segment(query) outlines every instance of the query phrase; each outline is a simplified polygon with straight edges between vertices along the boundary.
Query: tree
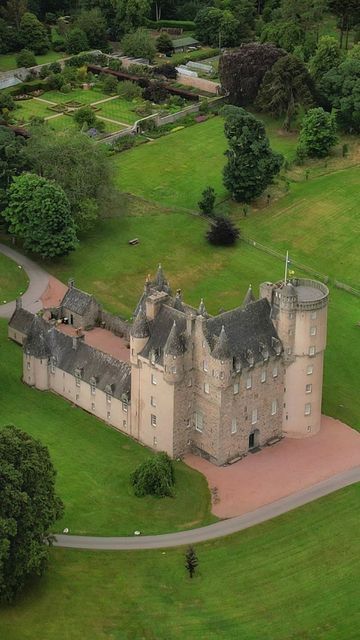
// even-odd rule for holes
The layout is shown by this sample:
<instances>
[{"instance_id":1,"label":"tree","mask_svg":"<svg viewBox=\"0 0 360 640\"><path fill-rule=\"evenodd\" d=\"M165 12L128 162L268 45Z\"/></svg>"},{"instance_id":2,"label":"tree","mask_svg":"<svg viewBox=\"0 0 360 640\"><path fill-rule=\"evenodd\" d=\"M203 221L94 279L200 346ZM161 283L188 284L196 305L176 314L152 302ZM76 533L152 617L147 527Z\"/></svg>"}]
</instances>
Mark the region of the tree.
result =
<instances>
[{"instance_id":1,"label":"tree","mask_svg":"<svg viewBox=\"0 0 360 640\"><path fill-rule=\"evenodd\" d=\"M0 12L4 17L7 22L16 28L16 30L19 30L22 16L27 12L27 0L8 0L5 5L0 11Z\"/></svg>"},{"instance_id":2,"label":"tree","mask_svg":"<svg viewBox=\"0 0 360 640\"><path fill-rule=\"evenodd\" d=\"M212 216L213 214L216 196L215 191L212 187L208 186L202 193L202 197L198 204L200 210L203 215L208 216Z\"/></svg>"},{"instance_id":3,"label":"tree","mask_svg":"<svg viewBox=\"0 0 360 640\"><path fill-rule=\"evenodd\" d=\"M175 65L169 64L165 64L157 66L153 69L154 74L159 75L161 75L169 79L176 79L177 77L177 71Z\"/></svg>"},{"instance_id":4,"label":"tree","mask_svg":"<svg viewBox=\"0 0 360 640\"><path fill-rule=\"evenodd\" d=\"M85 33L87 38L88 44L90 48L96 48L104 50L107 50L108 46L107 29L106 22L99 8L95 8L88 11L81 12L74 25L76 27Z\"/></svg>"},{"instance_id":5,"label":"tree","mask_svg":"<svg viewBox=\"0 0 360 640\"><path fill-rule=\"evenodd\" d=\"M283 49L291 53L299 46L303 45L305 37L305 33L298 23L286 21L274 21L265 25L261 32L260 40L262 43L266 42L270 42Z\"/></svg>"},{"instance_id":6,"label":"tree","mask_svg":"<svg viewBox=\"0 0 360 640\"><path fill-rule=\"evenodd\" d=\"M250 44L243 44L236 50L231 52L227 52L220 57L219 69L220 79L222 86L229 96L229 103L240 106L245 106L254 102L256 98L259 88L265 74L274 64L280 58L286 55L286 52L270 44L248 43Z\"/></svg>"},{"instance_id":7,"label":"tree","mask_svg":"<svg viewBox=\"0 0 360 640\"><path fill-rule=\"evenodd\" d=\"M71 213L70 204L63 190L54 182L30 173L26 173L14 178L8 192L8 205L3 213L5 219L9 224L9 231L17 237L23 240L24 249L37 254L43 258L52 258L66 255L76 248L78 243L76 238L75 225Z\"/></svg>"},{"instance_id":8,"label":"tree","mask_svg":"<svg viewBox=\"0 0 360 640\"><path fill-rule=\"evenodd\" d=\"M155 80L150 83L144 90L143 95L144 99L156 103L160 103L165 102L168 96L168 93L165 86L159 81Z\"/></svg>"},{"instance_id":9,"label":"tree","mask_svg":"<svg viewBox=\"0 0 360 640\"><path fill-rule=\"evenodd\" d=\"M244 110L233 107L225 107L223 111L225 116L225 135L228 141L229 148L225 153L228 159L227 164L224 169L224 184L236 201L248 203L262 194L265 188L272 183L274 177L280 170L282 162L282 156L272 151L270 147L263 123Z\"/></svg>"},{"instance_id":10,"label":"tree","mask_svg":"<svg viewBox=\"0 0 360 640\"><path fill-rule=\"evenodd\" d=\"M130 479L136 496L141 497L147 495L153 495L158 497L173 496L173 487L175 483L175 478L173 464L171 460L167 454L163 452L149 458L139 465L131 475Z\"/></svg>"},{"instance_id":11,"label":"tree","mask_svg":"<svg viewBox=\"0 0 360 640\"><path fill-rule=\"evenodd\" d=\"M123 98L127 100L133 100L137 98L142 98L142 90L140 86L134 82L127 80L122 82L118 83L118 95Z\"/></svg>"},{"instance_id":12,"label":"tree","mask_svg":"<svg viewBox=\"0 0 360 640\"><path fill-rule=\"evenodd\" d=\"M13 99L11 95L9 94L4 93L0 93L0 116L4 116L7 112L13 111L15 108L15 104Z\"/></svg>"},{"instance_id":13,"label":"tree","mask_svg":"<svg viewBox=\"0 0 360 640\"><path fill-rule=\"evenodd\" d=\"M25 140L20 136L16 136L12 130L4 126L0 126L0 212L7 205L7 191L13 178L21 173L25 168L25 163L21 152L25 144ZM0 94L1 97L5 97L6 94ZM1 112L1 105L0 107L0 114Z\"/></svg>"},{"instance_id":14,"label":"tree","mask_svg":"<svg viewBox=\"0 0 360 640\"><path fill-rule=\"evenodd\" d=\"M281 5L281 15L284 20L300 25L305 33L316 28L320 23L323 17L324 12L327 7L327 0L282 0Z\"/></svg>"},{"instance_id":15,"label":"tree","mask_svg":"<svg viewBox=\"0 0 360 640\"><path fill-rule=\"evenodd\" d=\"M121 44L124 54L130 56L146 58L150 61L155 57L156 49L153 40L147 30L139 28L135 32L126 34L122 40Z\"/></svg>"},{"instance_id":16,"label":"tree","mask_svg":"<svg viewBox=\"0 0 360 640\"><path fill-rule=\"evenodd\" d=\"M336 121L335 114L327 112L322 108L318 107L309 110L303 118L299 141L299 146L307 156L321 158L327 156L330 150L338 141L336 130Z\"/></svg>"},{"instance_id":17,"label":"tree","mask_svg":"<svg viewBox=\"0 0 360 640\"><path fill-rule=\"evenodd\" d=\"M65 49L67 53L73 54L77 54L81 52L89 49L89 45L86 33L78 27L75 27L67 32L65 39Z\"/></svg>"},{"instance_id":18,"label":"tree","mask_svg":"<svg viewBox=\"0 0 360 640\"><path fill-rule=\"evenodd\" d=\"M198 561L194 548L191 546L189 546L186 552L185 557L185 567L188 572L191 579L192 579L194 574L195 574L196 567L198 566Z\"/></svg>"},{"instance_id":19,"label":"tree","mask_svg":"<svg viewBox=\"0 0 360 640\"><path fill-rule=\"evenodd\" d=\"M218 246L227 246L235 244L237 240L240 236L240 232L235 226L229 218L218 216L211 222L209 230L206 233L206 238L210 244Z\"/></svg>"},{"instance_id":20,"label":"tree","mask_svg":"<svg viewBox=\"0 0 360 640\"><path fill-rule=\"evenodd\" d=\"M35 66L37 63L34 53L28 49L22 49L16 56L16 61L17 67L23 67L27 68Z\"/></svg>"},{"instance_id":21,"label":"tree","mask_svg":"<svg viewBox=\"0 0 360 640\"><path fill-rule=\"evenodd\" d=\"M86 130L96 126L97 119L94 110L89 106L85 106L76 110L74 117L75 121L81 129L85 126Z\"/></svg>"},{"instance_id":22,"label":"tree","mask_svg":"<svg viewBox=\"0 0 360 640\"><path fill-rule=\"evenodd\" d=\"M325 98L330 107L336 110L337 114L337 120L341 128L350 133L360 133L360 58L348 56L338 67L332 69L325 74L319 84L319 89L321 93Z\"/></svg>"},{"instance_id":23,"label":"tree","mask_svg":"<svg viewBox=\"0 0 360 640\"><path fill-rule=\"evenodd\" d=\"M288 55L280 59L273 65L272 69L265 74L258 95L256 102L257 107L278 117L285 116L283 127L287 130L290 129L292 120L296 113L299 106L308 107L312 105L313 101L312 95L313 91L313 84L308 72L303 62L289 53Z\"/></svg>"},{"instance_id":24,"label":"tree","mask_svg":"<svg viewBox=\"0 0 360 640\"><path fill-rule=\"evenodd\" d=\"M156 41L156 49L161 53L165 54L169 54L173 52L173 43L171 38L168 33L164 32L159 35L159 36Z\"/></svg>"},{"instance_id":25,"label":"tree","mask_svg":"<svg viewBox=\"0 0 360 640\"><path fill-rule=\"evenodd\" d=\"M203 7L198 13L195 18L196 34L200 41L211 46L225 46L232 47L238 45L241 41L239 33L239 22L230 10L224 10L213 7Z\"/></svg>"},{"instance_id":26,"label":"tree","mask_svg":"<svg viewBox=\"0 0 360 640\"><path fill-rule=\"evenodd\" d=\"M71 204L71 210L78 229L82 231L82 201L90 199L96 204L98 215L107 212L115 199L111 160L108 156L104 145L99 145L79 132L61 131L57 132L53 131L46 126L39 126L27 143L24 154L28 164L37 174L56 181L64 190Z\"/></svg>"},{"instance_id":27,"label":"tree","mask_svg":"<svg viewBox=\"0 0 360 640\"><path fill-rule=\"evenodd\" d=\"M104 79L102 84L103 90L105 93L112 94L116 94L117 92L119 83L116 77L111 75L106 75Z\"/></svg>"},{"instance_id":28,"label":"tree","mask_svg":"<svg viewBox=\"0 0 360 640\"><path fill-rule=\"evenodd\" d=\"M32 51L36 54L43 54L47 52L50 47L50 44L46 29L33 13L28 12L23 14L21 20L19 33L22 44L23 47Z\"/></svg>"},{"instance_id":29,"label":"tree","mask_svg":"<svg viewBox=\"0 0 360 640\"><path fill-rule=\"evenodd\" d=\"M309 70L315 82L319 82L322 78L330 69L335 68L341 63L341 54L338 42L333 36L322 36L320 39L314 55L309 62Z\"/></svg>"},{"instance_id":30,"label":"tree","mask_svg":"<svg viewBox=\"0 0 360 640\"><path fill-rule=\"evenodd\" d=\"M329 10L337 16L339 20L340 32L340 48L342 48L344 43L344 35L345 37L345 48L348 49L348 38L350 30L354 25L360 22L360 8L358 0L328 0L328 4Z\"/></svg>"},{"instance_id":31,"label":"tree","mask_svg":"<svg viewBox=\"0 0 360 640\"><path fill-rule=\"evenodd\" d=\"M150 4L149 0L119 0L115 23L116 27L117 37L121 37L126 33L136 30L144 24L145 18L149 16L150 10Z\"/></svg>"},{"instance_id":32,"label":"tree","mask_svg":"<svg viewBox=\"0 0 360 640\"><path fill-rule=\"evenodd\" d=\"M28 434L12 426L5 426L0 431L0 598L1 602L11 602L22 589L31 575L42 575L47 565L49 546L51 540L49 529L63 514L63 504L55 492L55 480L56 474L47 448Z\"/></svg>"}]
</instances>

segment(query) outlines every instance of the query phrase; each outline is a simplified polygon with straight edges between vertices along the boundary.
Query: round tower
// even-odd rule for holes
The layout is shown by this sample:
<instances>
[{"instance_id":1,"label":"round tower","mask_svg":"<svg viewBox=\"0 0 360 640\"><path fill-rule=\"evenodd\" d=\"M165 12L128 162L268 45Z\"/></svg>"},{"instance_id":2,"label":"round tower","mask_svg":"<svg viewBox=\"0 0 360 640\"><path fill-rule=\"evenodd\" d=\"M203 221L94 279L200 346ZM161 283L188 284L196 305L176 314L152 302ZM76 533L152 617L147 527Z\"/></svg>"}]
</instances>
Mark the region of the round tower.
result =
<instances>
[{"instance_id":1,"label":"round tower","mask_svg":"<svg viewBox=\"0 0 360 640\"><path fill-rule=\"evenodd\" d=\"M175 320L171 329L164 348L164 380L171 384L181 381L184 375L184 364L185 342L184 336L179 333L177 327Z\"/></svg>"},{"instance_id":2,"label":"round tower","mask_svg":"<svg viewBox=\"0 0 360 640\"><path fill-rule=\"evenodd\" d=\"M137 358L138 354L142 351L148 341L150 334L149 324L145 312L142 307L141 307L130 330L130 360L133 364L137 364Z\"/></svg>"},{"instance_id":3,"label":"round tower","mask_svg":"<svg viewBox=\"0 0 360 640\"><path fill-rule=\"evenodd\" d=\"M213 348L211 355L214 360L213 375L214 375L213 384L218 387L225 388L229 385L229 381L231 378L233 365L233 361L231 351L225 329L223 324L222 328Z\"/></svg>"},{"instance_id":4,"label":"round tower","mask_svg":"<svg viewBox=\"0 0 360 640\"><path fill-rule=\"evenodd\" d=\"M327 324L328 288L323 283L308 279L294 279L290 282L275 284L272 297L272 317L279 336L283 344L286 369L284 397L283 430L284 434L291 437L302 437L315 434L320 430L323 375L323 362L326 345Z\"/></svg>"}]
</instances>

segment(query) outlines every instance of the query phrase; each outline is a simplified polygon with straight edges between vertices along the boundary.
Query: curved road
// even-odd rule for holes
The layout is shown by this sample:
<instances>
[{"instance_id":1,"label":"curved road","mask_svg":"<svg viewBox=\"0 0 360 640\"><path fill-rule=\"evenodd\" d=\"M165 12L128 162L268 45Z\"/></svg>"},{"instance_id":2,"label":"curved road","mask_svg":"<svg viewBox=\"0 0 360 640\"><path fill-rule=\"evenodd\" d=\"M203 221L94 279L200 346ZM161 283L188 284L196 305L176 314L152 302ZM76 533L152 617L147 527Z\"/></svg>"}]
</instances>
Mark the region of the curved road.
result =
<instances>
[{"instance_id":1,"label":"curved road","mask_svg":"<svg viewBox=\"0 0 360 640\"><path fill-rule=\"evenodd\" d=\"M0 244L0 252L22 266L26 272L29 278L29 285L27 290L22 296L22 303L24 308L34 313L42 309L42 306L40 298L47 288L49 280L49 274L37 264L33 261L15 250L5 245ZM15 301L0 305L0 317L5 318L10 318L15 309Z\"/></svg>"},{"instance_id":2,"label":"curved road","mask_svg":"<svg viewBox=\"0 0 360 640\"><path fill-rule=\"evenodd\" d=\"M218 522L208 526L187 531L162 535L125 537L100 537L61 535L56 535L54 545L60 547L100 550L133 550L166 548L198 543L229 535L248 528L273 518L349 485L360 481L360 465L348 471L342 473L282 499L243 515Z\"/></svg>"}]
</instances>

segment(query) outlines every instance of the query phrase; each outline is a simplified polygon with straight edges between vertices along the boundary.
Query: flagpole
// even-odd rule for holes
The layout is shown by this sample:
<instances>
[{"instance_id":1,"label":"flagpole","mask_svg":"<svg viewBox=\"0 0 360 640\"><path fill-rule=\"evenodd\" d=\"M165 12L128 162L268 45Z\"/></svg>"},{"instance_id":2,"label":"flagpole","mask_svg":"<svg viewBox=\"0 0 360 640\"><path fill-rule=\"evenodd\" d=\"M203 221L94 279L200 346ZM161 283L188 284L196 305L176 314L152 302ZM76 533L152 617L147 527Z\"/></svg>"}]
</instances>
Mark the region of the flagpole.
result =
<instances>
[{"instance_id":1,"label":"flagpole","mask_svg":"<svg viewBox=\"0 0 360 640\"><path fill-rule=\"evenodd\" d=\"M287 282L288 265L288 251L286 252L285 269L285 277L284 279L286 285Z\"/></svg>"}]
</instances>

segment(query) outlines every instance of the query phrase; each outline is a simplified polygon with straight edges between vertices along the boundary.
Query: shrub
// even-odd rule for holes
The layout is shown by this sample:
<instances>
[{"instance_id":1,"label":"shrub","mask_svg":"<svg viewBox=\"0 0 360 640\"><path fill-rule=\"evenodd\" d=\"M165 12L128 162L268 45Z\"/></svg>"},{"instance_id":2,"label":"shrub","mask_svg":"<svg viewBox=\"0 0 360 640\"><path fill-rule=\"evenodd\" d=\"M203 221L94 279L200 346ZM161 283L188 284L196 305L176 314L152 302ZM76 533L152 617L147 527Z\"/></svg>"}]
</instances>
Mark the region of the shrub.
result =
<instances>
[{"instance_id":1,"label":"shrub","mask_svg":"<svg viewBox=\"0 0 360 640\"><path fill-rule=\"evenodd\" d=\"M65 94L70 93L72 89L72 85L69 83L64 83L61 87L60 91Z\"/></svg>"},{"instance_id":2,"label":"shrub","mask_svg":"<svg viewBox=\"0 0 360 640\"><path fill-rule=\"evenodd\" d=\"M240 236L240 232L235 226L230 219L223 217L217 217L214 222L212 222L209 230L207 231L206 236L207 239L211 244L219 246L224 246L233 245L237 240Z\"/></svg>"},{"instance_id":3,"label":"shrub","mask_svg":"<svg viewBox=\"0 0 360 640\"><path fill-rule=\"evenodd\" d=\"M77 54L88 49L89 45L86 33L79 28L75 27L69 31L66 35L65 44L66 53Z\"/></svg>"},{"instance_id":4,"label":"shrub","mask_svg":"<svg viewBox=\"0 0 360 640\"><path fill-rule=\"evenodd\" d=\"M153 81L144 91L144 96L145 100L148 100L152 102L159 103L163 102L167 99L168 93L166 89L162 83L158 81Z\"/></svg>"},{"instance_id":5,"label":"shrub","mask_svg":"<svg viewBox=\"0 0 360 640\"><path fill-rule=\"evenodd\" d=\"M106 75L104 79L102 84L103 90L105 93L109 93L109 94L113 93L117 93L119 83L118 82L115 76L110 75Z\"/></svg>"},{"instance_id":6,"label":"shrub","mask_svg":"<svg viewBox=\"0 0 360 640\"><path fill-rule=\"evenodd\" d=\"M46 65L42 66L39 73L39 77L42 79L44 79L48 77L50 71L49 66L50 65Z\"/></svg>"},{"instance_id":7,"label":"shrub","mask_svg":"<svg viewBox=\"0 0 360 640\"><path fill-rule=\"evenodd\" d=\"M172 40L169 34L165 32L162 32L156 41L156 48L160 53L167 54L172 53L174 49Z\"/></svg>"},{"instance_id":8,"label":"shrub","mask_svg":"<svg viewBox=\"0 0 360 640\"><path fill-rule=\"evenodd\" d=\"M122 40L121 44L123 52L127 55L145 58L151 61L156 53L154 42L147 30L139 28L135 32L126 34Z\"/></svg>"},{"instance_id":9,"label":"shrub","mask_svg":"<svg viewBox=\"0 0 360 640\"><path fill-rule=\"evenodd\" d=\"M209 106L208 99L207 101L206 99L202 101L199 107L199 113L202 114L207 114L209 111Z\"/></svg>"},{"instance_id":10,"label":"shrub","mask_svg":"<svg viewBox=\"0 0 360 640\"><path fill-rule=\"evenodd\" d=\"M118 84L117 91L118 91L118 95L125 99L130 100L142 97L142 88L135 83L131 81L126 80Z\"/></svg>"},{"instance_id":11,"label":"shrub","mask_svg":"<svg viewBox=\"0 0 360 640\"><path fill-rule=\"evenodd\" d=\"M112 144L112 149L116 152L121 152L128 149L132 148L135 144L135 136L131 135L127 135L119 138Z\"/></svg>"},{"instance_id":12,"label":"shrub","mask_svg":"<svg viewBox=\"0 0 360 640\"><path fill-rule=\"evenodd\" d=\"M60 63L55 61L49 65L49 69L51 73L58 74L62 72L62 68Z\"/></svg>"},{"instance_id":13,"label":"shrub","mask_svg":"<svg viewBox=\"0 0 360 640\"><path fill-rule=\"evenodd\" d=\"M119 59L111 58L108 65L111 70L118 71L122 68L122 61Z\"/></svg>"},{"instance_id":14,"label":"shrub","mask_svg":"<svg viewBox=\"0 0 360 640\"><path fill-rule=\"evenodd\" d=\"M60 74L50 74L47 79L47 82L49 89L54 90L58 90L62 88L62 87L65 83L64 77Z\"/></svg>"},{"instance_id":15,"label":"shrub","mask_svg":"<svg viewBox=\"0 0 360 640\"><path fill-rule=\"evenodd\" d=\"M214 206L216 197L215 192L213 188L209 186L202 192L202 197L198 204L200 210L203 215L208 216L212 216L213 214Z\"/></svg>"},{"instance_id":16,"label":"shrub","mask_svg":"<svg viewBox=\"0 0 360 640\"><path fill-rule=\"evenodd\" d=\"M128 66L127 72L131 75L133 75L142 77L144 76L151 77L153 72L151 67L147 65L139 64L132 64Z\"/></svg>"},{"instance_id":17,"label":"shrub","mask_svg":"<svg viewBox=\"0 0 360 640\"><path fill-rule=\"evenodd\" d=\"M85 125L88 129L97 126L97 119L94 111L88 106L79 108L74 115L74 120L81 129Z\"/></svg>"},{"instance_id":18,"label":"shrub","mask_svg":"<svg viewBox=\"0 0 360 640\"><path fill-rule=\"evenodd\" d=\"M27 49L22 49L16 56L16 62L18 67L25 67L27 68L35 66L37 63L35 56L33 52Z\"/></svg>"},{"instance_id":19,"label":"shrub","mask_svg":"<svg viewBox=\"0 0 360 640\"><path fill-rule=\"evenodd\" d=\"M171 64L164 64L158 66L154 68L154 74L159 75L161 75L169 79L176 79L177 77L177 71L175 66Z\"/></svg>"},{"instance_id":20,"label":"shrub","mask_svg":"<svg viewBox=\"0 0 360 640\"><path fill-rule=\"evenodd\" d=\"M171 460L167 454L162 452L144 461L131 475L130 479L136 496L141 497L147 495L152 495L160 497L173 496L173 487L175 483L173 464Z\"/></svg>"}]
</instances>

